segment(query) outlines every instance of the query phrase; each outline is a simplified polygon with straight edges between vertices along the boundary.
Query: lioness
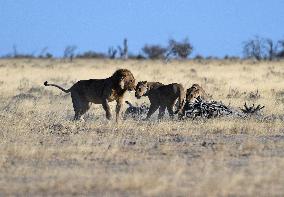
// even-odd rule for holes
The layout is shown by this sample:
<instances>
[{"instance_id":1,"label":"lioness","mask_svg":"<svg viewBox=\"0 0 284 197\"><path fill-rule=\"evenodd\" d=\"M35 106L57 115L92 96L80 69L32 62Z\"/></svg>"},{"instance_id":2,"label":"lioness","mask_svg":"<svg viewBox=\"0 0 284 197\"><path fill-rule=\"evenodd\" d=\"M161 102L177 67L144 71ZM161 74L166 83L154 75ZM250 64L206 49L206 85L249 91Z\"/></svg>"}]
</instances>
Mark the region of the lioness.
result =
<instances>
[{"instance_id":1,"label":"lioness","mask_svg":"<svg viewBox=\"0 0 284 197\"><path fill-rule=\"evenodd\" d=\"M201 86L197 84L193 84L190 88L187 89L186 94L186 101L189 102L193 102L199 97L204 100L207 100L208 99L208 95L206 94L204 90Z\"/></svg>"},{"instance_id":2,"label":"lioness","mask_svg":"<svg viewBox=\"0 0 284 197\"><path fill-rule=\"evenodd\" d=\"M171 118L173 118L174 114L173 108L175 104L177 99L179 100L179 105L177 111L174 113L181 113L183 107L185 94L183 86L180 84L174 83L166 85L164 85L158 82L154 82L140 81L137 85L135 91L135 95L138 99L142 97L143 96L148 96L149 99L151 104L150 103L150 108L147 114L146 120L147 119L149 119L152 114L159 108L159 113L158 117L159 119L163 118L165 111L166 107L168 111Z\"/></svg>"},{"instance_id":3,"label":"lioness","mask_svg":"<svg viewBox=\"0 0 284 197\"><path fill-rule=\"evenodd\" d=\"M102 104L104 110L105 110L107 119L111 119L111 115L110 108L108 102L117 101L116 110L116 122L118 122L119 115L123 102L123 96L126 91L131 91L135 89L135 79L133 75L130 70L124 69L120 69L116 71L111 77L104 79L97 79L81 80L75 83L72 87L67 90L55 84L48 84L48 81L44 82L44 86L53 86L58 88L66 93L71 92L71 96L74 110L75 113L74 120L77 120L81 118L83 114L85 114L90 107L90 103Z\"/></svg>"}]
</instances>

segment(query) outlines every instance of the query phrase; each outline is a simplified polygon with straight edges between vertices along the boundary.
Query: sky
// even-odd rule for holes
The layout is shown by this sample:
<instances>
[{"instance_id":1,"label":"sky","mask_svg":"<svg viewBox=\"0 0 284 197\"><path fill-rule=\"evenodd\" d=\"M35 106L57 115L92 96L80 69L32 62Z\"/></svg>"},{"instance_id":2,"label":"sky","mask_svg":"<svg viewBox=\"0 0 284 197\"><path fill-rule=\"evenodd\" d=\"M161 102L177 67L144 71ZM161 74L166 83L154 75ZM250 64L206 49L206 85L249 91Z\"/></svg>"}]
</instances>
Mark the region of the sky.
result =
<instances>
[{"instance_id":1,"label":"sky","mask_svg":"<svg viewBox=\"0 0 284 197\"><path fill-rule=\"evenodd\" d=\"M90 50L105 52L112 46L122 45L123 39L128 38L129 52L139 53L145 44L158 44L166 46L169 39L175 39L179 41L187 37L195 48L192 56L197 55L222 57L226 55L242 55L242 46L243 42L257 35L261 37L270 38L276 41L284 38L284 0L71 0L0 0L0 55L4 55L12 52L13 44L17 47L18 52L39 54L44 47L48 47L48 51L57 56L62 56L64 48L69 45L74 45L78 47L76 52L82 52Z\"/></svg>"}]
</instances>

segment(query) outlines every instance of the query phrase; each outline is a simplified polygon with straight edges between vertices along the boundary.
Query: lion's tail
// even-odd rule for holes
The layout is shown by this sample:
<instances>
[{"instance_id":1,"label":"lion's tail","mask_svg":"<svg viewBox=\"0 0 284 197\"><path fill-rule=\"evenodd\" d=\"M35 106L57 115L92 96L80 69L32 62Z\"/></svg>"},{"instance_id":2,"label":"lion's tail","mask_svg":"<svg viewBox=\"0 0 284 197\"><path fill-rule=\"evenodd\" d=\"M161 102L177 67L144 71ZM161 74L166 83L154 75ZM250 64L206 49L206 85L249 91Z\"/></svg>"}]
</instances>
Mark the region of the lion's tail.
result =
<instances>
[{"instance_id":1,"label":"lion's tail","mask_svg":"<svg viewBox=\"0 0 284 197\"><path fill-rule=\"evenodd\" d=\"M72 90L68 89L67 90L63 88L58 85L54 84L48 84L48 83L46 80L44 83L45 86L53 86L58 88L63 91L63 92L68 93Z\"/></svg>"},{"instance_id":2,"label":"lion's tail","mask_svg":"<svg viewBox=\"0 0 284 197\"><path fill-rule=\"evenodd\" d=\"M179 90L179 95L178 100L179 104L177 109L175 113L176 114L181 113L183 109L185 102L185 92L183 87L180 83Z\"/></svg>"}]
</instances>

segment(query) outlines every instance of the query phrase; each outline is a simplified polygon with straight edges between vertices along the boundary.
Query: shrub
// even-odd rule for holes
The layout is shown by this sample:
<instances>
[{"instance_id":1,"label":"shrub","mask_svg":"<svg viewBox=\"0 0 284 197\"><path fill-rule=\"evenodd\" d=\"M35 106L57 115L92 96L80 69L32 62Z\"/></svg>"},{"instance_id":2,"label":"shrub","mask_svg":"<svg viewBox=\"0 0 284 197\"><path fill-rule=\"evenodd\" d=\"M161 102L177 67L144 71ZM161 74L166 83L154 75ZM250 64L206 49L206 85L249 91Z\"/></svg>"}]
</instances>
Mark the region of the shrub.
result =
<instances>
[{"instance_id":1,"label":"shrub","mask_svg":"<svg viewBox=\"0 0 284 197\"><path fill-rule=\"evenodd\" d=\"M142 49L143 53L145 54L147 58L152 59L164 59L165 57L165 55L167 51L167 49L159 45L148 45L146 44Z\"/></svg>"},{"instance_id":2,"label":"shrub","mask_svg":"<svg viewBox=\"0 0 284 197\"><path fill-rule=\"evenodd\" d=\"M187 38L180 42L176 41L173 39L169 40L168 55L166 56L170 56L177 57L183 59L185 59L192 53L193 47Z\"/></svg>"},{"instance_id":3,"label":"shrub","mask_svg":"<svg viewBox=\"0 0 284 197\"><path fill-rule=\"evenodd\" d=\"M88 51L81 54L79 54L75 57L80 58L95 58L102 59L106 58L106 55L103 53L101 53L93 51Z\"/></svg>"}]
</instances>

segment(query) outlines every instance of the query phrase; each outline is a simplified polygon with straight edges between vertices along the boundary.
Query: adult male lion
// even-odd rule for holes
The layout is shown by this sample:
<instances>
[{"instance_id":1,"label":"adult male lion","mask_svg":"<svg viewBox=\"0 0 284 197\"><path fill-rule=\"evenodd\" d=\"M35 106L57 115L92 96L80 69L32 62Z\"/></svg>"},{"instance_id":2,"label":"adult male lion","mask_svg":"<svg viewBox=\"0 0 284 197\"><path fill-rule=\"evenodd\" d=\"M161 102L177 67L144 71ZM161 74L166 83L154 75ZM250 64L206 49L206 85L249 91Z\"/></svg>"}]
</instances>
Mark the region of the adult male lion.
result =
<instances>
[{"instance_id":1,"label":"adult male lion","mask_svg":"<svg viewBox=\"0 0 284 197\"><path fill-rule=\"evenodd\" d=\"M154 82L140 81L137 85L135 91L135 95L138 99L142 97L143 96L148 96L149 99L151 104L146 119L149 119L152 114L159 108L159 113L158 117L159 119L163 118L165 111L166 107L168 111L171 118L173 118L174 114L173 108L175 104L177 99L179 100L179 104L178 108L175 113L177 113L181 114L184 103L185 94L183 86L180 84L174 83L166 85L164 85L158 82Z\"/></svg>"},{"instance_id":2,"label":"adult male lion","mask_svg":"<svg viewBox=\"0 0 284 197\"><path fill-rule=\"evenodd\" d=\"M85 114L90 107L90 103L102 104L103 108L106 112L106 118L111 120L111 115L110 108L108 102L117 101L116 110L116 122L118 122L119 115L123 102L123 97L126 91L131 91L135 89L135 79L133 75L130 70L124 69L120 69L116 71L111 77L104 79L97 79L81 80L75 83L72 87L67 90L55 84L48 84L48 81L44 82L44 86L53 86L58 88L66 93L71 92L71 96L74 110L75 113L74 120L77 120L81 118L83 114Z\"/></svg>"},{"instance_id":3,"label":"adult male lion","mask_svg":"<svg viewBox=\"0 0 284 197\"><path fill-rule=\"evenodd\" d=\"M204 90L201 86L197 84L193 84L190 88L187 89L186 94L186 101L189 102L193 102L199 97L204 100L207 100L208 98L208 96Z\"/></svg>"}]
</instances>

